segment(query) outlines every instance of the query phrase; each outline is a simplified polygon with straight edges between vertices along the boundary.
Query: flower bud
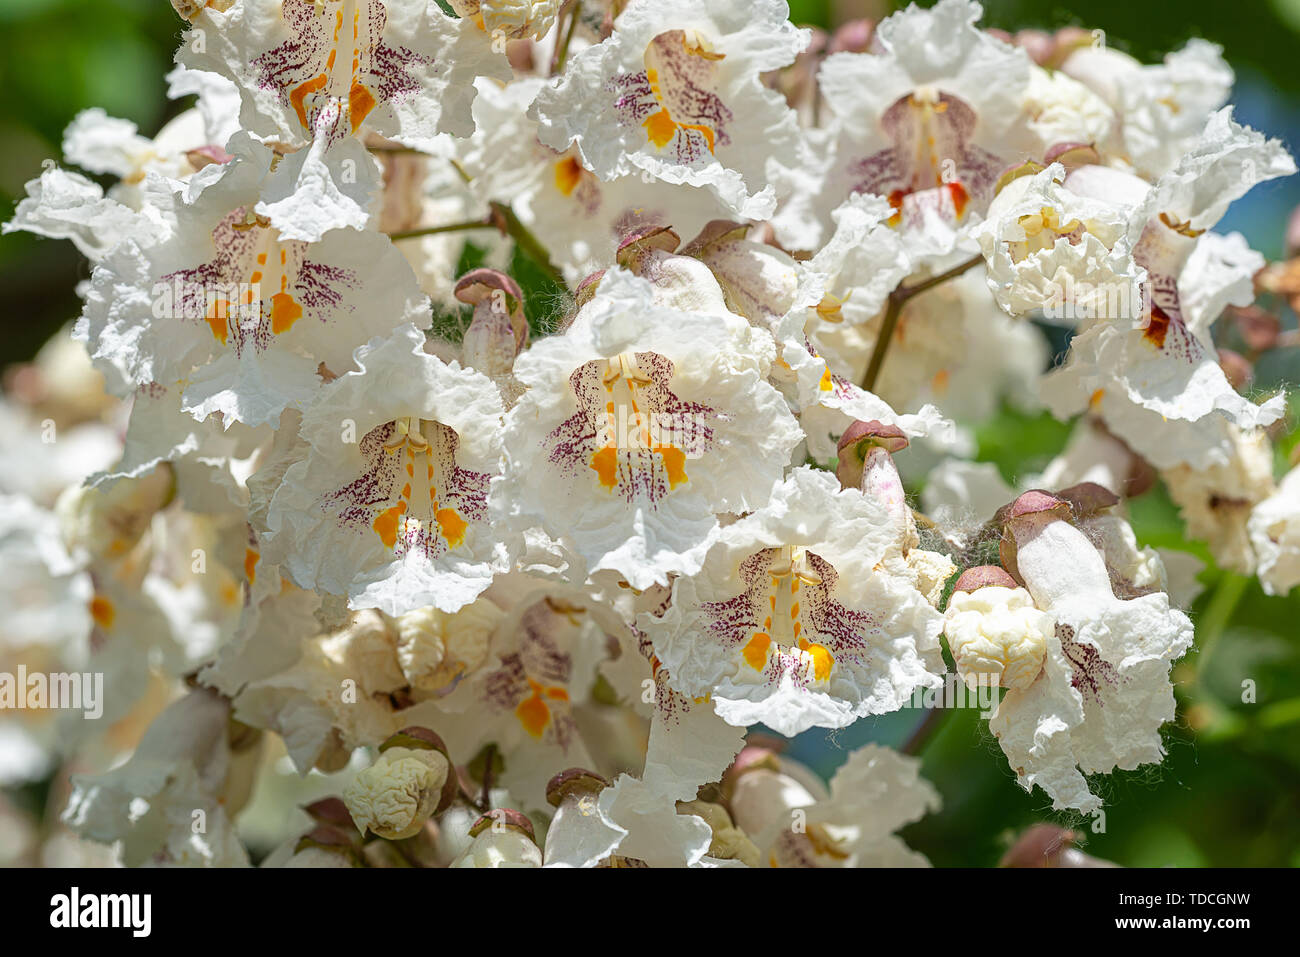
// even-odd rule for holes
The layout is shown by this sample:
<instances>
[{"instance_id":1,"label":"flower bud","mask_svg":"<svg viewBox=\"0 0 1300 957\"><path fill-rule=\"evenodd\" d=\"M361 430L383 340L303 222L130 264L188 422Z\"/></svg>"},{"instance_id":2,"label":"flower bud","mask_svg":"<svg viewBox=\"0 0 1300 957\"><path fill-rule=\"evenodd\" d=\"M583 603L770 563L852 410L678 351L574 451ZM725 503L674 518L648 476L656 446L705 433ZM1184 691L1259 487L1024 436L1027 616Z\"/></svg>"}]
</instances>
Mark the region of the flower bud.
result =
<instances>
[{"instance_id":1,"label":"flower bud","mask_svg":"<svg viewBox=\"0 0 1300 957\"><path fill-rule=\"evenodd\" d=\"M1049 867L1070 868L1115 867L1113 863L1090 856L1072 846L1078 839L1078 833L1049 824L1038 824L1027 829L1001 859L998 866L1012 868L1045 868Z\"/></svg>"},{"instance_id":2,"label":"flower bud","mask_svg":"<svg viewBox=\"0 0 1300 957\"><path fill-rule=\"evenodd\" d=\"M472 843L449 867L521 868L542 866L542 854L536 842L532 822L527 816L517 810L501 808L485 813L470 828Z\"/></svg>"},{"instance_id":3,"label":"flower bud","mask_svg":"<svg viewBox=\"0 0 1300 957\"><path fill-rule=\"evenodd\" d=\"M466 364L491 376L509 375L515 358L527 342L529 329L522 305L522 292L516 281L496 270L481 268L466 273L456 284L454 294L457 300L474 306L473 318L463 340L463 354Z\"/></svg>"},{"instance_id":4,"label":"flower bud","mask_svg":"<svg viewBox=\"0 0 1300 957\"><path fill-rule=\"evenodd\" d=\"M1042 490L1029 490L1018 497L1014 502L998 510L994 518L994 523L1003 528L1004 533L999 543L999 556L1002 567L1018 582L1023 581L1016 565L1016 537L1008 532L1013 520L1041 513L1050 513L1067 521L1070 517L1070 506L1068 502Z\"/></svg>"},{"instance_id":5,"label":"flower bud","mask_svg":"<svg viewBox=\"0 0 1300 957\"><path fill-rule=\"evenodd\" d=\"M402 840L418 833L431 816L445 809L456 795L458 786L445 746L437 735L427 729L413 727L397 732L380 746L380 754L375 764L359 773L344 791L343 798L358 829L364 834L367 829L386 840Z\"/></svg>"},{"instance_id":6,"label":"flower bud","mask_svg":"<svg viewBox=\"0 0 1300 957\"><path fill-rule=\"evenodd\" d=\"M1061 163L1067 171L1083 166L1096 165L1101 162L1100 154L1092 144L1067 142L1056 144L1049 148L1044 157L1043 166L1047 167L1055 163Z\"/></svg>"},{"instance_id":7,"label":"flower bud","mask_svg":"<svg viewBox=\"0 0 1300 957\"><path fill-rule=\"evenodd\" d=\"M1036 608L1028 590L1011 585L985 585L970 591L954 591L945 614L945 633L959 673L971 688L981 681L1021 691L1034 682L1043 667L1048 638L1054 632L1054 619ZM987 577L996 577L992 572L986 572Z\"/></svg>"}]
</instances>

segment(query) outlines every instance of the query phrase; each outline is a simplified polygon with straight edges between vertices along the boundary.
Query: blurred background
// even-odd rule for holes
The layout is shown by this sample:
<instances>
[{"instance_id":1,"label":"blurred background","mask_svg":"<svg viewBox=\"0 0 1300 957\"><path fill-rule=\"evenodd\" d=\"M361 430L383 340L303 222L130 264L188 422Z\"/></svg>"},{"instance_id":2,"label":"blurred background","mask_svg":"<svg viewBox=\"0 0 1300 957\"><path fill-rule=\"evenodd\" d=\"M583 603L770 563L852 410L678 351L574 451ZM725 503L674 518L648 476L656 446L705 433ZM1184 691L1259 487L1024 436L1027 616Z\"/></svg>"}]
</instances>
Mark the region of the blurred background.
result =
<instances>
[{"instance_id":1,"label":"blurred background","mask_svg":"<svg viewBox=\"0 0 1300 957\"><path fill-rule=\"evenodd\" d=\"M1076 827L1088 853L1129 866L1300 866L1300 590L1285 598L1266 598L1255 581L1209 566L1201 576L1205 589L1194 608L1198 648L1174 668L1180 715L1166 735L1169 758L1158 768L1112 775L1096 783L1108 803L1104 822L1053 814L1044 796L1019 790L1002 754L975 710L953 710L925 741L924 772L944 796L944 809L906 830L903 836L937 865L995 865L1017 832L1040 820ZM186 104L166 100L164 78L183 25L166 0L0 0L0 218L5 220L44 160L58 158L62 131L78 111L93 105L134 122L149 136ZM1106 31L1106 43L1151 63L1195 35L1219 43L1237 73L1236 118L1300 149L1300 0L1238 0L1229 8L1219 0L1078 0L1063 4L1025 0L986 0L986 25L1010 30L1077 25ZM80 311L74 288L90 271L71 244L14 233L0 238L0 299L5 305L0 367L30 359L45 340ZM1063 447L1070 426L1010 410L979 429L979 459L995 462L1008 480L1042 467ZM923 715L906 710L838 733L808 732L794 740L787 751L829 777L850 749L872 739L898 746L913 734ZM1267 190L1259 189L1234 205L1219 231L1239 230L1270 259L1281 255L1286 219L1300 200L1300 176ZM1141 544L1190 550L1209 562L1206 550L1185 540L1175 509L1160 486L1132 502L1132 516ZM790 0L794 22L828 27L856 17L878 18L892 9L887 3ZM1257 386L1296 379L1293 355ZM1255 681L1257 703L1242 704L1242 681ZM1279 459L1295 445L1294 392L1291 438L1280 443Z\"/></svg>"}]
</instances>

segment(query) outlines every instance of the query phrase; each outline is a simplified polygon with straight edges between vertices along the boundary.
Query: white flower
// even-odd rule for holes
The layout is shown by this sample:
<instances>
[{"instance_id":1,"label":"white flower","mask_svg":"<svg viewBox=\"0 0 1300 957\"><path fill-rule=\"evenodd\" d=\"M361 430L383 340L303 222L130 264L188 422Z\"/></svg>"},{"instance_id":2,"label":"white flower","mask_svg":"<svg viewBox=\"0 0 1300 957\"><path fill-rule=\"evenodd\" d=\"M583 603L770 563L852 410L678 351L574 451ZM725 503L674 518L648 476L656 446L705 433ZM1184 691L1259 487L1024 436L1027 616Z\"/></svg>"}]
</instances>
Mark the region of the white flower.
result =
<instances>
[{"instance_id":1,"label":"white flower","mask_svg":"<svg viewBox=\"0 0 1300 957\"><path fill-rule=\"evenodd\" d=\"M132 239L144 241L161 228L161 217L148 211L140 213L114 199L105 197L101 187L86 177L60 169L50 163L39 178L26 183L27 197L18 203L13 219L3 224L3 234L21 230L52 238L71 240L80 252L93 261L99 260L119 243Z\"/></svg>"},{"instance_id":2,"label":"white flower","mask_svg":"<svg viewBox=\"0 0 1300 957\"><path fill-rule=\"evenodd\" d=\"M347 595L353 608L375 607L395 615L430 605L451 613L473 600L506 564L505 544L487 520L488 482L500 465L502 403L497 387L482 374L447 364L424 351L425 336L409 324L386 339L375 339L355 352L357 369L330 383L303 417L300 434L310 447L305 459L291 466L270 504L266 540L289 577L301 586Z\"/></svg>"},{"instance_id":3,"label":"white flower","mask_svg":"<svg viewBox=\"0 0 1300 957\"><path fill-rule=\"evenodd\" d=\"M855 490L841 491L833 476L802 467L775 488L769 505L722 529L698 576L677 579L671 604L660 622L643 615L641 626L648 633L675 689L690 697L712 695L719 714L738 727L761 721L784 735L794 735L812 726L842 728L863 715L885 713L899 708L916 689L933 685L942 671L937 644L942 618L909 581L883 570L878 563L898 547L897 530L885 506Z\"/></svg>"},{"instance_id":4,"label":"white flower","mask_svg":"<svg viewBox=\"0 0 1300 957\"><path fill-rule=\"evenodd\" d=\"M767 186L766 161L779 157L793 165L800 146L796 116L778 93L763 86L758 74L788 65L808 43L809 33L790 24L784 0L705 0L632 0L617 18L612 36L571 58L557 84L541 92L534 107L542 142L560 152L575 144L584 165L604 181L639 170L664 182L710 188L738 217L764 219L773 212L775 196Z\"/></svg>"},{"instance_id":5,"label":"white flower","mask_svg":"<svg viewBox=\"0 0 1300 957\"><path fill-rule=\"evenodd\" d=\"M444 716L438 718L438 729L454 753L473 755L492 742L505 765L497 780L528 809L545 808L546 784L554 774L568 767L593 765L577 721L579 710L588 700L597 669L610 655L609 629L626 629L580 589L570 585L516 574L505 576L488 594L509 603L495 630L487 660L436 702Z\"/></svg>"},{"instance_id":6,"label":"white flower","mask_svg":"<svg viewBox=\"0 0 1300 957\"><path fill-rule=\"evenodd\" d=\"M72 778L72 794L61 819L76 833L103 844L121 841L121 858L126 866L163 863L187 866L248 866L248 857L234 830L233 819L247 799L259 748L231 739L229 703L211 691L195 690L176 702L153 722L128 762L101 775ZM195 828L195 811L203 811L204 828Z\"/></svg>"},{"instance_id":7,"label":"white flower","mask_svg":"<svg viewBox=\"0 0 1300 957\"><path fill-rule=\"evenodd\" d=\"M1061 72L1084 83L1110 105L1118 118L1115 141L1102 144L1140 175L1154 180L1174 168L1200 133L1209 115L1226 103L1233 83L1233 72L1222 59L1220 47L1201 39L1192 39L1180 50L1167 54L1162 64L1144 66L1128 55L1109 47L1087 46L1072 53L1062 65Z\"/></svg>"},{"instance_id":8,"label":"white flower","mask_svg":"<svg viewBox=\"0 0 1300 957\"><path fill-rule=\"evenodd\" d=\"M679 312L655 305L651 284L614 269L601 278L599 290L565 333L540 340L516 360L515 375L529 389L509 414L505 440L506 474L493 488L493 498L521 525L537 524L554 537L567 541L592 572L613 568L636 589L667 581L667 575L697 571L706 541L718 522L714 514L755 508L764 502L801 435L782 397L764 381L775 354L771 338L738 316Z\"/></svg>"},{"instance_id":9,"label":"white flower","mask_svg":"<svg viewBox=\"0 0 1300 957\"><path fill-rule=\"evenodd\" d=\"M919 776L920 760L872 743L852 751L830 781L829 793L810 771L782 757L774 768L759 764L741 771L734 781L730 804L738 825L755 838L767 867L926 867L926 857L912 850L893 832L939 809L942 801L933 786Z\"/></svg>"},{"instance_id":10,"label":"white flower","mask_svg":"<svg viewBox=\"0 0 1300 957\"><path fill-rule=\"evenodd\" d=\"M1221 217L1230 203L1257 183L1294 172L1296 167L1280 143L1234 123L1229 107L1212 115L1195 146L1153 188L1117 170L1088 165L1069 173L1065 186L1075 192L1127 206L1133 259L1148 273L1149 304L1143 303L1138 323L1097 319L1086 324L1072 342L1068 362L1043 380L1043 397L1057 416L1071 415L1090 403L1114 433L1159 467L1205 461L1220 436L1214 421L1222 419L1246 429L1268 425L1282 415L1285 400L1277 396L1258 406L1238 394L1228 382L1217 361L1206 328L1192 325L1184 314L1179 278L1201 235ZM1194 301L1232 301L1201 284ZM1241 291L1234 270L1221 274L1228 287Z\"/></svg>"},{"instance_id":11,"label":"white flower","mask_svg":"<svg viewBox=\"0 0 1300 957\"><path fill-rule=\"evenodd\" d=\"M562 0L449 0L453 9L461 18L471 18L492 37L499 36L512 39L542 39L551 28L562 4Z\"/></svg>"},{"instance_id":12,"label":"white flower","mask_svg":"<svg viewBox=\"0 0 1300 957\"><path fill-rule=\"evenodd\" d=\"M397 652L399 662L412 687L421 690L437 690L451 685L463 674L473 672L486 661L492 634L502 618L502 611L490 601L481 598L450 615L433 607L420 608L400 616L395 623L398 636Z\"/></svg>"},{"instance_id":13,"label":"white flower","mask_svg":"<svg viewBox=\"0 0 1300 957\"><path fill-rule=\"evenodd\" d=\"M826 202L837 206L849 193L868 192L888 198L905 232L932 232L938 225L925 223L932 218L952 227L970 211L985 209L1000 171L1022 156L1015 129L1030 83L1030 62L1023 50L1008 45L975 27L983 9L971 0L943 0L929 10L911 6L883 21L875 31L872 54L838 53L826 58L819 75L821 91L840 129L835 162L825 185Z\"/></svg>"},{"instance_id":14,"label":"white flower","mask_svg":"<svg viewBox=\"0 0 1300 957\"><path fill-rule=\"evenodd\" d=\"M1258 574L1265 592L1269 594L1285 594L1300 583L1300 468L1294 468L1284 477L1274 494L1255 506L1248 521L1248 532L1258 560Z\"/></svg>"},{"instance_id":15,"label":"white flower","mask_svg":"<svg viewBox=\"0 0 1300 957\"><path fill-rule=\"evenodd\" d=\"M487 35L470 21L447 17L432 0L245 0L227 10L204 9L182 43L177 60L187 67L219 73L236 81L243 98L240 120L247 131L297 150L283 159L262 212L282 219L281 227L290 238L312 241L336 226L364 227L379 182L377 165L356 134L368 130L417 149L432 149L439 131L466 137L472 130L473 77L480 74L509 78L506 61L492 53Z\"/></svg>"},{"instance_id":16,"label":"white flower","mask_svg":"<svg viewBox=\"0 0 1300 957\"><path fill-rule=\"evenodd\" d=\"M718 781L743 743L743 730L730 726L705 702L694 702L662 685L651 724L644 766L640 777L623 774L597 797L597 812L603 827L623 832L614 854L655 867L702 867L735 866L734 861L716 861L707 855L714 841L713 829L702 816L678 812L676 803L694 800L701 785Z\"/></svg>"},{"instance_id":17,"label":"white flower","mask_svg":"<svg viewBox=\"0 0 1300 957\"><path fill-rule=\"evenodd\" d=\"M1115 596L1104 557L1083 532L1061 517L1060 502L1033 491L1017 501L1007 532L1015 541L1015 562L1036 607L1056 618L1056 633L1048 639L1043 670L1028 687L1008 689L989 722L1023 788L1043 787L1057 809L1073 808L1088 813L1101 807L1102 801L1090 791L1083 775L1137 767L1163 759L1160 728L1174 717L1175 703L1169 677L1170 664L1188 650L1193 638L1191 622L1160 592L1122 601ZM1017 508L1031 496L1056 505L1039 511Z\"/></svg>"},{"instance_id":18,"label":"white flower","mask_svg":"<svg viewBox=\"0 0 1300 957\"><path fill-rule=\"evenodd\" d=\"M1103 317L1109 319L1131 319L1138 304L1138 286L1147 275L1134 261L1127 240L1128 219L1123 210L1064 189L1065 169L1058 163L1036 174L1014 179L1001 190L989 206L986 221L973 230L988 264L988 284L1000 306L1014 317L1041 310L1051 319Z\"/></svg>"},{"instance_id":19,"label":"white flower","mask_svg":"<svg viewBox=\"0 0 1300 957\"><path fill-rule=\"evenodd\" d=\"M1250 574L1257 564L1249 524L1255 507L1275 493L1271 445L1264 431L1244 431L1226 424L1227 452L1222 461L1178 465L1162 471L1161 475L1191 537L1206 541L1215 559L1221 566Z\"/></svg>"},{"instance_id":20,"label":"white flower","mask_svg":"<svg viewBox=\"0 0 1300 957\"><path fill-rule=\"evenodd\" d=\"M167 386L184 382L183 407L201 420L218 411L229 421L276 424L285 406L305 404L321 383L316 371L322 362L336 375L349 368L351 350L369 338L425 317L427 306L402 255L379 234L333 231L312 245L289 239L253 210L272 161L271 152L241 135L231 141L234 160L205 169L192 180L188 194L174 194L175 229L143 243L127 242L117 247L95 270L76 335L88 343L98 365L111 377L115 371L133 387L157 381Z\"/></svg>"}]
</instances>

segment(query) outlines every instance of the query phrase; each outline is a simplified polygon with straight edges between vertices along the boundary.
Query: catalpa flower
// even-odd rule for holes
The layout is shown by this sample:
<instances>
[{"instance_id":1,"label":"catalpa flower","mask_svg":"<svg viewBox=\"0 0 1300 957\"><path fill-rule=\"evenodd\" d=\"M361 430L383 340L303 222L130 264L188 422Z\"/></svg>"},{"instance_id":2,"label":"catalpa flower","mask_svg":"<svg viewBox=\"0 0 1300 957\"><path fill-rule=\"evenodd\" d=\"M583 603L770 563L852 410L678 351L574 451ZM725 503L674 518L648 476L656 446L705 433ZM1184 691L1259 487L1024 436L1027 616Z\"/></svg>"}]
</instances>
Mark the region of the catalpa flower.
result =
<instances>
[{"instance_id":1,"label":"catalpa flower","mask_svg":"<svg viewBox=\"0 0 1300 957\"><path fill-rule=\"evenodd\" d=\"M1121 51L1098 44L1083 46L1069 54L1061 65L1060 72L1085 84L1112 108L1117 120L1112 136L1104 138L1069 137L1076 142L1094 142L1140 176L1153 180L1172 170L1195 143L1210 115L1228 101L1234 78L1232 69L1223 61L1221 47L1201 39L1191 39L1182 49L1167 54L1161 64L1145 65Z\"/></svg>"},{"instance_id":2,"label":"catalpa flower","mask_svg":"<svg viewBox=\"0 0 1300 957\"><path fill-rule=\"evenodd\" d=\"M1020 680L1006 692L989 722L1022 786L1029 790L1037 783L1052 799L1054 809L1074 808L1087 813L1101 808L1102 801L1091 792L1083 775L1132 768L1163 759L1160 727L1174 717L1175 707L1169 667L1191 647L1192 626L1185 614L1171 607L1167 594L1152 593L1125 600L1115 596L1105 558L1086 534L1070 522L1071 505L1045 493L1030 491L1021 496L1009 509L1006 528L1016 570L1038 609L1055 618L1055 633L1047 639L1042 670L1026 688Z\"/></svg>"},{"instance_id":3,"label":"catalpa flower","mask_svg":"<svg viewBox=\"0 0 1300 957\"><path fill-rule=\"evenodd\" d=\"M108 844L120 842L120 858L125 867L152 864L225 867L248 866L248 855L235 832L233 820L249 797L253 776L260 759L260 734L247 730L240 736L230 718L229 702L207 689L196 689L174 703L154 721L127 762L101 775L73 777L70 800L61 818L75 833ZM195 812L202 812L203 828L197 828Z\"/></svg>"},{"instance_id":4,"label":"catalpa flower","mask_svg":"<svg viewBox=\"0 0 1300 957\"><path fill-rule=\"evenodd\" d=\"M676 580L672 602L661 620L641 620L676 689L689 697L712 696L719 715L739 727L760 721L788 736L812 727L842 728L860 716L897 710L916 689L935 685L941 672L938 639L943 619L910 582L884 570L879 564L899 545L898 530L887 506L856 490L841 491L832 475L801 467L773 489L771 503L721 530L698 575Z\"/></svg>"},{"instance_id":5,"label":"catalpa flower","mask_svg":"<svg viewBox=\"0 0 1300 957\"><path fill-rule=\"evenodd\" d=\"M563 0L448 0L451 6L458 16L471 19L492 37L541 40L553 26Z\"/></svg>"},{"instance_id":6,"label":"catalpa flower","mask_svg":"<svg viewBox=\"0 0 1300 957\"><path fill-rule=\"evenodd\" d=\"M939 809L942 801L932 785L919 776L920 760L872 743L852 751L830 780L829 791L811 771L791 760L773 755L747 755L743 752L724 783L736 823L754 837L762 856L762 867L926 867L930 863L893 832Z\"/></svg>"},{"instance_id":7,"label":"catalpa flower","mask_svg":"<svg viewBox=\"0 0 1300 957\"><path fill-rule=\"evenodd\" d=\"M505 766L498 781L529 808L543 808L547 780L567 766L592 764L575 718L575 710L587 700L598 666L609 654L607 635L588 609L588 602L572 587L534 582L531 586L516 579L511 588L523 591L495 630L489 658L437 704L445 714L437 720L439 729L455 753L475 754L487 743L495 743Z\"/></svg>"},{"instance_id":8,"label":"catalpa flower","mask_svg":"<svg viewBox=\"0 0 1300 957\"><path fill-rule=\"evenodd\" d=\"M336 375L350 367L350 353L359 343L425 316L427 306L402 255L380 234L338 230L311 244L288 239L254 209L273 160L270 152L241 134L230 142L236 158L197 173L186 192L172 195L176 227L146 242L124 242L93 273L77 335L89 344L97 364L134 386L155 382L168 386L183 383L182 407L200 420L220 411L226 421L274 425L285 406L305 404L321 384L317 371L322 362Z\"/></svg>"},{"instance_id":9,"label":"catalpa flower","mask_svg":"<svg viewBox=\"0 0 1300 957\"><path fill-rule=\"evenodd\" d=\"M943 0L927 11L913 5L881 22L873 38L873 53L839 53L826 58L819 75L822 91L838 125L837 157L822 194L833 209L850 193L869 192L886 197L894 211L893 221L909 232L925 228L926 219L936 217L954 226L971 210L984 210L1000 172L1020 157L1014 122L1020 113L1030 80L1030 62L1025 53L975 27L983 8L971 0Z\"/></svg>"},{"instance_id":10,"label":"catalpa flower","mask_svg":"<svg viewBox=\"0 0 1300 957\"><path fill-rule=\"evenodd\" d=\"M1181 274L1202 233L1220 219L1230 202L1261 181L1295 172L1295 165L1280 143L1233 122L1230 107L1212 115L1197 146L1153 187L1121 171L1088 165L1071 172L1065 182L1068 189L1104 201L1117 202L1129 210L1128 236L1134 261L1147 272L1147 303L1140 304L1141 323L1094 319L1073 339L1068 363L1045 379L1042 393L1055 414L1065 416L1091 403L1113 432L1162 468L1202 459L1216 432L1203 421L1214 415L1246 429L1267 425L1283 414L1283 399L1278 396L1258 406L1238 394L1227 381L1205 329L1193 329L1182 311ZM1193 429L1167 430L1157 424L1166 420L1197 424ZM1240 288L1231 273L1226 278L1231 287ZM1198 296L1213 299L1202 284Z\"/></svg>"},{"instance_id":11,"label":"catalpa flower","mask_svg":"<svg viewBox=\"0 0 1300 957\"><path fill-rule=\"evenodd\" d=\"M541 92L533 108L542 142L560 152L575 144L583 164L604 181L638 170L669 183L710 188L739 218L764 219L774 210L775 194L767 185L767 161L773 157L793 166L801 148L796 116L778 93L761 85L759 74L788 65L808 43L809 33L790 24L785 0L691 2L687 0L632 0L616 18L611 36L572 58L556 85Z\"/></svg>"},{"instance_id":12,"label":"catalpa flower","mask_svg":"<svg viewBox=\"0 0 1300 957\"><path fill-rule=\"evenodd\" d=\"M177 61L190 68L218 73L236 81L243 97L240 119L245 130L296 151L282 160L268 206L282 212L292 238L313 240L332 227L363 226L379 183L377 165L356 134L367 130L417 149L432 149L440 131L466 137L474 129L470 112L476 75L510 78L505 60L492 53L488 37L472 21L450 18L431 0L245 0L224 11L207 8L195 20L178 53Z\"/></svg>"},{"instance_id":13,"label":"catalpa flower","mask_svg":"<svg viewBox=\"0 0 1300 957\"><path fill-rule=\"evenodd\" d=\"M763 504L801 435L781 395L765 381L776 351L770 337L738 316L681 312L656 305L651 284L615 269L602 277L595 295L563 334L540 340L516 360L515 375L528 389L509 415L505 438L506 471L492 493L515 523L540 525L548 534L569 544L591 571L615 569L634 587L643 589L672 575L696 572L717 513L750 509Z\"/></svg>"},{"instance_id":14,"label":"catalpa flower","mask_svg":"<svg viewBox=\"0 0 1300 957\"><path fill-rule=\"evenodd\" d=\"M1300 582L1300 467L1292 469L1282 480L1275 493L1255 506L1248 521L1248 530L1258 562L1258 573L1265 592L1269 594L1286 594Z\"/></svg>"},{"instance_id":15,"label":"catalpa flower","mask_svg":"<svg viewBox=\"0 0 1300 957\"><path fill-rule=\"evenodd\" d=\"M348 596L352 608L374 607L394 616L429 605L451 613L479 596L506 561L506 548L487 520L488 483L499 467L503 408L498 388L483 374L448 364L424 351L425 336L409 324L386 339L375 339L355 352L357 369L329 384L303 416L300 434L309 446L304 459L290 467L270 504L266 539L289 577L302 587Z\"/></svg>"},{"instance_id":16,"label":"catalpa flower","mask_svg":"<svg viewBox=\"0 0 1300 957\"><path fill-rule=\"evenodd\" d=\"M479 93L474 105L476 132L459 150L466 173L472 178L468 188L485 199L508 202L519 217L538 237L571 280L579 280L611 262L620 242L631 232L650 226L672 226L679 234L692 235L711 219L729 216L729 209L712 194L634 173L603 179L584 166L575 145L559 152L538 140L538 122L525 114L547 82L539 78L521 78L503 87L489 80L478 80Z\"/></svg>"},{"instance_id":17,"label":"catalpa flower","mask_svg":"<svg viewBox=\"0 0 1300 957\"><path fill-rule=\"evenodd\" d=\"M626 773L601 792L596 803L597 815L589 828L602 838L611 829L623 833L613 854L653 867L696 867L743 866L739 861L714 859L708 854L714 845L714 830L703 816L679 810L678 802L693 802L701 786L718 781L743 744L743 730L729 725L706 700L695 701L656 683L656 708L652 716L643 770L638 778Z\"/></svg>"},{"instance_id":18,"label":"catalpa flower","mask_svg":"<svg viewBox=\"0 0 1300 957\"><path fill-rule=\"evenodd\" d=\"M988 208L986 220L973 230L988 265L988 285L1000 307L1014 317L1040 311L1053 321L1095 318L1118 320L1133 318L1140 302L1140 286L1147 274L1134 261L1128 238L1128 215L1114 205L1070 192L1063 185L1067 175L1064 165L1055 162L1045 169L1013 179L1000 190Z\"/></svg>"}]
</instances>

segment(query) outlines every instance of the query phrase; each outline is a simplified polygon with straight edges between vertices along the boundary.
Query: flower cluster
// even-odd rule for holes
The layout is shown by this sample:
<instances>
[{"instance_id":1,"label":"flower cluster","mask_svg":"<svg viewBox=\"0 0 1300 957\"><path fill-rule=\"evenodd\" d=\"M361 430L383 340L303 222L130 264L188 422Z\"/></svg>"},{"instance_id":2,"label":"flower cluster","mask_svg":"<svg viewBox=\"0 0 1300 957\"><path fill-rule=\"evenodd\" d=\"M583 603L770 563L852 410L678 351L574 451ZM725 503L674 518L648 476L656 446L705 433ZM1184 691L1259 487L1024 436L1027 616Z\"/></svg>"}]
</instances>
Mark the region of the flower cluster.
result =
<instances>
[{"instance_id":1,"label":"flower cluster","mask_svg":"<svg viewBox=\"0 0 1300 957\"><path fill-rule=\"evenodd\" d=\"M926 864L894 832L941 807L916 758L873 743L850 753L828 785L778 748L745 740L754 725L787 737L909 707L954 679L994 694L987 724L1016 780L1063 812L1100 810L1095 775L1160 762L1175 703L1170 667L1192 647L1193 558L1138 545L1126 504L1158 477L1217 560L1282 593L1300 583L1300 471L1275 483L1273 447L1287 399L1247 393L1253 363L1284 335L1256 296L1300 296L1294 262L1270 266L1238 235L1212 232L1233 199L1296 168L1281 144L1239 124L1226 104L1232 76L1215 46L1197 41L1149 66L1073 33L1008 37L981 28L974 0L948 0L825 36L790 24L785 0L451 0L452 16L435 0L172 0L187 23L169 89L198 101L152 139L96 109L77 116L64 142L65 161L116 185L49 163L5 227L73 241L91 263L77 325L16 375L0 411L13 425L0 499L5 606L0 655L30 671L102 673L109 724L2 717L7 782L72 768L63 822L125 863L244 865L262 838L267 866L856 866ZM1017 488L974 461L973 427L1007 403L1078 420L1068 448ZM291 833L248 834L247 803L306 804ZM1229 352L1212 328L1222 316L1253 345ZM1065 329L1069 354L1051 369L1047 327Z\"/></svg>"}]
</instances>

